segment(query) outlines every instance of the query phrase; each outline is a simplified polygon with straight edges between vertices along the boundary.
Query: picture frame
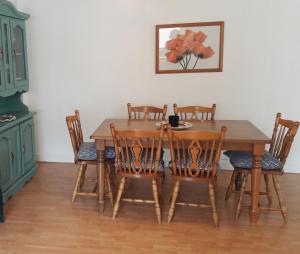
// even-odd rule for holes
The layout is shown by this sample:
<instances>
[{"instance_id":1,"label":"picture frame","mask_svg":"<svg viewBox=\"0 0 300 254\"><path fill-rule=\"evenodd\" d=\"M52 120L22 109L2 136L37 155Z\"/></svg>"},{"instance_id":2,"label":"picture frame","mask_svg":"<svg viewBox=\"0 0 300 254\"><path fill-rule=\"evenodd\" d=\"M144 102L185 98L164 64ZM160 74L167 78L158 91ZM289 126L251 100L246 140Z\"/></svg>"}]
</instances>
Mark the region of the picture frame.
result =
<instances>
[{"instance_id":1,"label":"picture frame","mask_svg":"<svg viewBox=\"0 0 300 254\"><path fill-rule=\"evenodd\" d=\"M224 21L217 21L215 22L181 23L177 24L170 24L156 25L156 57L155 70L156 74L181 73L210 72L223 72L223 55L224 33Z\"/></svg>"}]
</instances>

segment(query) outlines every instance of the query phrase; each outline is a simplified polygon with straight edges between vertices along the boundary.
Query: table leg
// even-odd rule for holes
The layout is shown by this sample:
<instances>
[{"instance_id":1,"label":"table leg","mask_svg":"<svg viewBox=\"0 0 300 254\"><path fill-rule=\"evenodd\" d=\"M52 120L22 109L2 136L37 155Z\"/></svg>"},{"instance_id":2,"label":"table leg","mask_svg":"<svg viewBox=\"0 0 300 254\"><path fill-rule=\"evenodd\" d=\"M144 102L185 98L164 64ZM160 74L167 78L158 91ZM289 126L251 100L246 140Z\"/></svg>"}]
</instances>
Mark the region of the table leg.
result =
<instances>
[{"instance_id":1,"label":"table leg","mask_svg":"<svg viewBox=\"0 0 300 254\"><path fill-rule=\"evenodd\" d=\"M97 171L98 195L98 211L103 214L104 210L104 201L105 183L105 155L104 151L105 147L104 142L100 140L96 140L97 158Z\"/></svg>"},{"instance_id":2,"label":"table leg","mask_svg":"<svg viewBox=\"0 0 300 254\"><path fill-rule=\"evenodd\" d=\"M262 157L264 153L265 145L263 144L254 144L253 149L253 165L251 177L251 207L249 216L251 222L256 222L258 218L259 214L259 195L261 183L261 167Z\"/></svg>"}]
</instances>

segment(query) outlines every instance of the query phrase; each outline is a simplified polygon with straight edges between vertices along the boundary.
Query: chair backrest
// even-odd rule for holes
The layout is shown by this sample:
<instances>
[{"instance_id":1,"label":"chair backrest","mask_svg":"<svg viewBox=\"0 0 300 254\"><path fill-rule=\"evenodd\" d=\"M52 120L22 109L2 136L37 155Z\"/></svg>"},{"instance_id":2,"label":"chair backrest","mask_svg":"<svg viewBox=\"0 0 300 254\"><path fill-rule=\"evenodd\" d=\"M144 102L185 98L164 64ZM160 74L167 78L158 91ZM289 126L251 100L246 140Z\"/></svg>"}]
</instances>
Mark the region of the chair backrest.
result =
<instances>
[{"instance_id":1,"label":"chair backrest","mask_svg":"<svg viewBox=\"0 0 300 254\"><path fill-rule=\"evenodd\" d=\"M114 124L111 124L110 126L116 152L117 165L118 171L127 174L134 174L139 175L144 174L155 175L157 172L161 162L162 140L164 132L164 126L161 126L160 130L147 131L145 130L117 130Z\"/></svg>"},{"instance_id":2,"label":"chair backrest","mask_svg":"<svg viewBox=\"0 0 300 254\"><path fill-rule=\"evenodd\" d=\"M216 104L213 104L212 107L194 106L192 106L178 107L177 104L173 104L174 114L177 114L180 118L180 120L214 120L215 113L216 109Z\"/></svg>"},{"instance_id":3,"label":"chair backrest","mask_svg":"<svg viewBox=\"0 0 300 254\"><path fill-rule=\"evenodd\" d=\"M177 176L192 177L211 177L217 175L218 165L219 161L226 129L226 127L222 127L220 132L196 131L192 130L186 131L173 131L169 125L168 128L168 136L170 147L171 161L171 166L173 175Z\"/></svg>"},{"instance_id":4,"label":"chair backrest","mask_svg":"<svg viewBox=\"0 0 300 254\"><path fill-rule=\"evenodd\" d=\"M128 112L128 117L129 119L142 120L148 119L159 120L165 120L166 115L167 111L167 106L168 105L164 104L163 108L160 108L152 106L137 106L133 107L130 102L127 104Z\"/></svg>"},{"instance_id":5,"label":"chair backrest","mask_svg":"<svg viewBox=\"0 0 300 254\"><path fill-rule=\"evenodd\" d=\"M83 135L81 127L80 119L80 115L78 110L75 110L75 115L68 116L66 117L66 121L69 133L71 140L72 145L74 154L76 156L79 150L79 148L83 141Z\"/></svg>"},{"instance_id":6,"label":"chair backrest","mask_svg":"<svg viewBox=\"0 0 300 254\"><path fill-rule=\"evenodd\" d=\"M281 117L281 113L277 113L273 132L271 145L269 151L273 156L277 158L281 161L282 165L284 165L288 156L295 136L297 132L299 126L299 122L283 119Z\"/></svg>"}]
</instances>

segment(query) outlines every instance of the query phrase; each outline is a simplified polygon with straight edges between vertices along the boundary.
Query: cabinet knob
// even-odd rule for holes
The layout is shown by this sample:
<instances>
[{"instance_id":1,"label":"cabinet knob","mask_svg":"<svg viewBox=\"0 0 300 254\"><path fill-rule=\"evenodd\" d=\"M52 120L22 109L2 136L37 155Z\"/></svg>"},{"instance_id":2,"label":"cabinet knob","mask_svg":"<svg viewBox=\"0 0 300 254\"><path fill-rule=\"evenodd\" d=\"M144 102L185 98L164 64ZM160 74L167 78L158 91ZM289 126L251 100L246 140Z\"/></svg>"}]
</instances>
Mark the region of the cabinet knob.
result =
<instances>
[{"instance_id":1,"label":"cabinet knob","mask_svg":"<svg viewBox=\"0 0 300 254\"><path fill-rule=\"evenodd\" d=\"M25 153L25 145L23 145L22 148L22 152Z\"/></svg>"},{"instance_id":2,"label":"cabinet knob","mask_svg":"<svg viewBox=\"0 0 300 254\"><path fill-rule=\"evenodd\" d=\"M0 59L3 59L4 57L4 52L2 47L0 50Z\"/></svg>"}]
</instances>

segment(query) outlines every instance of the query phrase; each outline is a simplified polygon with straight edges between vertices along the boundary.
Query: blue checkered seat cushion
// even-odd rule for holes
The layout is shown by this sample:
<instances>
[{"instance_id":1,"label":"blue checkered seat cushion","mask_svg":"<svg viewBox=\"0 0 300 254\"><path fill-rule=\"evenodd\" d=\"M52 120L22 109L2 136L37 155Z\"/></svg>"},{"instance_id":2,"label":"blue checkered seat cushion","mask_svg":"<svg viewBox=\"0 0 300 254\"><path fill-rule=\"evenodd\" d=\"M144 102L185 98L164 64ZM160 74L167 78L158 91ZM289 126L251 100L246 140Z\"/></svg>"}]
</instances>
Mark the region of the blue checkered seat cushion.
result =
<instances>
[{"instance_id":1,"label":"blue checkered seat cushion","mask_svg":"<svg viewBox=\"0 0 300 254\"><path fill-rule=\"evenodd\" d=\"M251 152L237 151L229 151L231 150L224 152L224 156L225 155L230 158L230 161L233 166L237 168L250 169L252 169L253 161L253 156ZM262 159L262 170L271 170L278 171L282 170L283 166L279 159L278 159L273 156L268 152L265 152Z\"/></svg>"},{"instance_id":2,"label":"blue checkered seat cushion","mask_svg":"<svg viewBox=\"0 0 300 254\"><path fill-rule=\"evenodd\" d=\"M90 161L97 160L97 157L96 146L95 142L83 142L80 147L77 156L78 160L83 160ZM106 147L105 152L105 159L110 160L114 160L116 156L114 147Z\"/></svg>"}]
</instances>

